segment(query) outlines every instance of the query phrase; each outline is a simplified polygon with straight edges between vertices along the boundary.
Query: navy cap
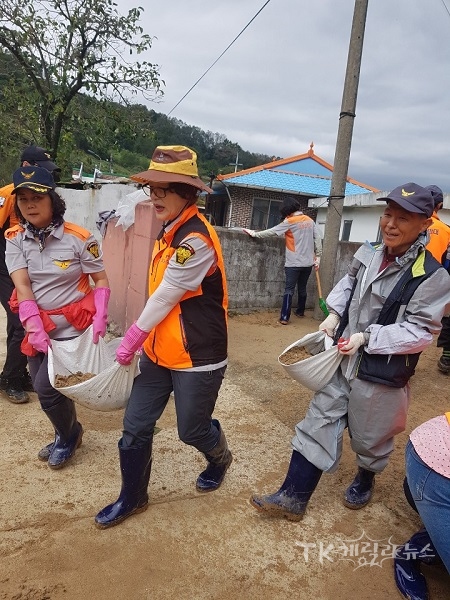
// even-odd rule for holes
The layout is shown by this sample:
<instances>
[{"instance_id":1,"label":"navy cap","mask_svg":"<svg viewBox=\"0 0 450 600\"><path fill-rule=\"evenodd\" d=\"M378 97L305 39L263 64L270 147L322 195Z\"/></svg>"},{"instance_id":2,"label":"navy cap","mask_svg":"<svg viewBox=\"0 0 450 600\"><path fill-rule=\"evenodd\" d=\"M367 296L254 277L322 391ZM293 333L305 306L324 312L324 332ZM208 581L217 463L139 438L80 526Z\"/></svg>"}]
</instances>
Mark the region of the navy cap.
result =
<instances>
[{"instance_id":1,"label":"navy cap","mask_svg":"<svg viewBox=\"0 0 450 600\"><path fill-rule=\"evenodd\" d=\"M24 166L26 167L21 167L14 172L13 177L14 188L12 192L14 195L19 189L26 188L42 194L46 194L50 190L54 190L56 186L52 176L51 172L44 168L33 166Z\"/></svg>"},{"instance_id":2,"label":"navy cap","mask_svg":"<svg viewBox=\"0 0 450 600\"><path fill-rule=\"evenodd\" d=\"M37 163L39 167L42 167L46 169L51 172L56 171L54 170L60 171L61 169L52 161L51 156L44 148L34 145L30 145L23 150L21 157L21 162L28 162L33 164Z\"/></svg>"},{"instance_id":3,"label":"navy cap","mask_svg":"<svg viewBox=\"0 0 450 600\"><path fill-rule=\"evenodd\" d=\"M434 211L434 200L431 191L412 182L401 185L394 189L385 197L377 198L378 202L383 200L387 202L392 201L396 203L404 209L409 212L420 214L430 217Z\"/></svg>"},{"instance_id":4,"label":"navy cap","mask_svg":"<svg viewBox=\"0 0 450 600\"><path fill-rule=\"evenodd\" d=\"M426 189L430 191L433 197L434 203L435 208L438 204L443 203L443 194L442 189L435 185L431 185L426 187Z\"/></svg>"}]
</instances>

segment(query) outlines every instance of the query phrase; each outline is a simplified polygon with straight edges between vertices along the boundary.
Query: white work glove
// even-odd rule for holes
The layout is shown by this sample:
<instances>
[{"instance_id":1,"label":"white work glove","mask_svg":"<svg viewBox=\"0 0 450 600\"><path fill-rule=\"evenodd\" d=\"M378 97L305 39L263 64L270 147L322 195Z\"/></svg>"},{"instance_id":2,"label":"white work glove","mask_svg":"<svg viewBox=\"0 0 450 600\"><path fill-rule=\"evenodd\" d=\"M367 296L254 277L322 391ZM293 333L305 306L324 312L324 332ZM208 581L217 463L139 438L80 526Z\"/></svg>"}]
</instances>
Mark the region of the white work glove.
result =
<instances>
[{"instance_id":1,"label":"white work glove","mask_svg":"<svg viewBox=\"0 0 450 600\"><path fill-rule=\"evenodd\" d=\"M361 346L365 345L365 337L363 332L359 332L354 334L347 340L338 343L338 349L339 353L347 356L351 356L355 354Z\"/></svg>"},{"instance_id":2,"label":"white work glove","mask_svg":"<svg viewBox=\"0 0 450 600\"><path fill-rule=\"evenodd\" d=\"M319 269L320 263L320 257L318 256L316 256L314 260L313 266L316 271Z\"/></svg>"},{"instance_id":3,"label":"white work glove","mask_svg":"<svg viewBox=\"0 0 450 600\"><path fill-rule=\"evenodd\" d=\"M335 313L331 312L326 318L319 326L319 331L324 331L329 337L333 337L336 330L340 322L340 316Z\"/></svg>"},{"instance_id":4,"label":"white work glove","mask_svg":"<svg viewBox=\"0 0 450 600\"><path fill-rule=\"evenodd\" d=\"M250 229L242 228L242 231L247 234L251 237L255 237L255 231Z\"/></svg>"}]
</instances>

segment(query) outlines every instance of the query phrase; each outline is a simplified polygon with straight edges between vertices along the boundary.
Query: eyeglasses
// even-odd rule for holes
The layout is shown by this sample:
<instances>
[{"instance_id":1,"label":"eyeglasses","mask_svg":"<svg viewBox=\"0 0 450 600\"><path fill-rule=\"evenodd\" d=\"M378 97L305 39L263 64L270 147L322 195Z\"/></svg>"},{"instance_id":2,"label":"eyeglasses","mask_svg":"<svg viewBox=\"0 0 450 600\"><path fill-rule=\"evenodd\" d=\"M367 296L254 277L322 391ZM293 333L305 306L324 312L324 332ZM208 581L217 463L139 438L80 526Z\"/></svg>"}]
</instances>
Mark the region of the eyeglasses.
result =
<instances>
[{"instance_id":1,"label":"eyeglasses","mask_svg":"<svg viewBox=\"0 0 450 600\"><path fill-rule=\"evenodd\" d=\"M149 186L150 185L145 185L141 188L148 197L152 194L158 198L159 199L164 199L166 196L168 191L172 191L173 190L169 187L166 188Z\"/></svg>"}]
</instances>

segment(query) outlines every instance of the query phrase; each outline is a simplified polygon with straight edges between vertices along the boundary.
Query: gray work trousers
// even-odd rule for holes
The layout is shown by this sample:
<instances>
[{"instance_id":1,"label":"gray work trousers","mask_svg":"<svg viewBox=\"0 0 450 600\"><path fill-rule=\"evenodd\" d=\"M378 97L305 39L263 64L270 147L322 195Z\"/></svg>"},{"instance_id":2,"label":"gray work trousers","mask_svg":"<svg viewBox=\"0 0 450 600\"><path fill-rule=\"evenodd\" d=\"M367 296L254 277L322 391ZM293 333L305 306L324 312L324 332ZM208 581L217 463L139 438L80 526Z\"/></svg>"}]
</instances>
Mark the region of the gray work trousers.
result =
<instances>
[{"instance_id":1,"label":"gray work trousers","mask_svg":"<svg viewBox=\"0 0 450 600\"><path fill-rule=\"evenodd\" d=\"M380 472L385 468L394 446L393 437L405 429L410 395L409 384L402 388L396 388L357 379L347 380L339 367L330 382L314 395L304 419L297 424L292 442L293 448L321 470L331 473L337 469L342 452L343 432L348 426L352 449L356 452L357 465L371 471Z\"/></svg>"}]
</instances>

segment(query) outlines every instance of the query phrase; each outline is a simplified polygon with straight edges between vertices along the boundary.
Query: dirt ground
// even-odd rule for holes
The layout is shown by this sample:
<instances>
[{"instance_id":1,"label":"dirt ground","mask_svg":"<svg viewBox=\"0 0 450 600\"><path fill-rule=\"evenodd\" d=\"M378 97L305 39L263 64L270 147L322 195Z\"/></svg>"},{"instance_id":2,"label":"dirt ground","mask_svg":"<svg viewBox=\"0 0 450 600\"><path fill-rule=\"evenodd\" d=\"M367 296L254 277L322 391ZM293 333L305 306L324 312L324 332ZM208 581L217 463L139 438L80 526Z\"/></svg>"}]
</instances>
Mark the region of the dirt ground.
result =
<instances>
[{"instance_id":1,"label":"dirt ground","mask_svg":"<svg viewBox=\"0 0 450 600\"><path fill-rule=\"evenodd\" d=\"M155 437L155 456L150 488L151 503L147 511L110 530L98 531L92 521L99 508L116 499L120 484L116 445L119 438L123 411L99 412L78 407L78 413L85 430L83 443L69 467L54 472L36 458L37 451L50 440L50 427L34 395L31 403L17 407L0 396L0 480L0 600L105 600L110 599L259 600L294 596L307 600L388 599L398 597L392 575L392 545L403 543L421 524L406 502L401 488L404 475L403 451L410 431L420 423L450 408L449 379L436 369L439 351L434 345L423 354L412 382L412 400L406 432L397 437L396 449L386 470L377 479L373 501L362 511L350 511L341 504L342 493L354 474L355 463L347 438L339 471L322 478L302 523L293 523L264 518L247 503L250 493L275 491L285 474L291 450L289 445L294 425L301 419L313 394L288 377L276 359L288 345L318 327L311 314L303 319L294 318L288 326L278 325L276 311L230 316L230 363L216 409L233 451L234 461L220 490L210 495L195 492L195 478L205 464L200 454L178 441L172 402L160 421L161 432ZM427 567L425 571L432 600L450 598L450 578L441 567ZM0 315L0 362L4 359L4 315Z\"/></svg>"}]
</instances>

